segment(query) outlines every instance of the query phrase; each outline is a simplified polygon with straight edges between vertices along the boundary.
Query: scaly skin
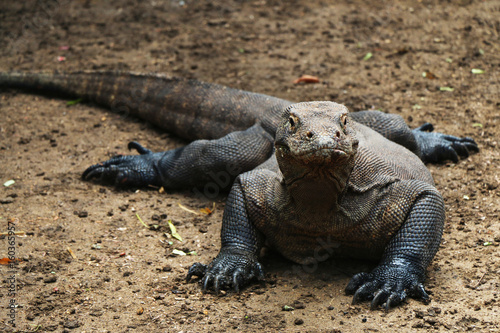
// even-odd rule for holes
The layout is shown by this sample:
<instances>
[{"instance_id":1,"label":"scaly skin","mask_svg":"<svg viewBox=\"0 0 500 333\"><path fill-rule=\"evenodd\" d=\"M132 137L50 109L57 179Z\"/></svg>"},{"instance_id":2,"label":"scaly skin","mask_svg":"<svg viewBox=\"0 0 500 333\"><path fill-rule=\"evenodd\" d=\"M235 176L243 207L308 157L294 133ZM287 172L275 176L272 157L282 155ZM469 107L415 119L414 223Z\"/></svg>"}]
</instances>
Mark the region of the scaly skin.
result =
<instances>
[{"instance_id":1,"label":"scaly skin","mask_svg":"<svg viewBox=\"0 0 500 333\"><path fill-rule=\"evenodd\" d=\"M17 88L80 97L103 106L140 117L181 137L195 141L184 147L169 151L154 153L135 142L129 144L129 149L136 149L141 155L116 157L88 168L83 173L83 179L98 179L121 186L136 187L155 185L171 189L186 188L202 188L204 196L211 197L214 183L217 191L231 188L223 219L221 251L210 265L195 263L188 272L188 280L194 275L202 277L203 290L231 287L238 290L253 279L263 279L264 275L257 253L265 241L289 258L303 264L316 263L332 256L344 255L381 260L379 266L370 273L356 274L346 288L347 293L354 294L353 302L372 299L372 308L384 303L387 309L398 304L410 296L423 299L428 298L424 288L425 270L438 248L444 219L443 200L434 187L430 174L422 162L457 161L459 157L479 150L474 140L430 132L433 126L427 123L414 130L409 129L401 117L374 111L364 111L349 114L343 106L329 102L302 103L298 104L268 96L197 81L150 74L100 72L42 73L0 72L0 87Z\"/></svg>"}]
</instances>

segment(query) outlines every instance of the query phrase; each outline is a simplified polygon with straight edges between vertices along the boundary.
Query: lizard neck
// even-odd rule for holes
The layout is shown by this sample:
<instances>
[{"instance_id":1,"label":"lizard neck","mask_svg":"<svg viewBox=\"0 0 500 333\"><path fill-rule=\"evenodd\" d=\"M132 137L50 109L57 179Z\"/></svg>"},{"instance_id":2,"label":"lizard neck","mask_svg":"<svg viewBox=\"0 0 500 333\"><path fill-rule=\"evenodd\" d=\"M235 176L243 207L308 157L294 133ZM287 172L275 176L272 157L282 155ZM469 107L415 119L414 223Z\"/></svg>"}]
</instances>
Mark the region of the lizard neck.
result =
<instances>
[{"instance_id":1,"label":"lizard neck","mask_svg":"<svg viewBox=\"0 0 500 333\"><path fill-rule=\"evenodd\" d=\"M334 169L306 170L296 173L290 175L290 169L284 176L285 182L288 190L295 204L302 211L308 211L318 213L336 212L340 210L340 206L339 202L346 187L349 176L352 169L351 165L344 165Z\"/></svg>"}]
</instances>

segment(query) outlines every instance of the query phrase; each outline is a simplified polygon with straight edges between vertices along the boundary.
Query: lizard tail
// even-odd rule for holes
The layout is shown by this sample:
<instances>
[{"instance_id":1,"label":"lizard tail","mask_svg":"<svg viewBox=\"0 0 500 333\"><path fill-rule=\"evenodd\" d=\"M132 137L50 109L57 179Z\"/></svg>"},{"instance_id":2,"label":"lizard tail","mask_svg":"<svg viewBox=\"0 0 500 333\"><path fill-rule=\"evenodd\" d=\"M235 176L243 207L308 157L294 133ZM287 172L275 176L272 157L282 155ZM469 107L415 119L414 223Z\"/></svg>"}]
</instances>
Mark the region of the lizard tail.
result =
<instances>
[{"instance_id":1,"label":"lizard tail","mask_svg":"<svg viewBox=\"0 0 500 333\"><path fill-rule=\"evenodd\" d=\"M20 89L43 93L54 93L63 96L81 98L123 114L136 116L145 120L180 137L190 140L201 139L215 139L237 130L244 130L259 122L267 131L273 135L279 121L280 114L291 102L265 95L230 88L215 84L157 74L145 74L129 72L118 72L96 71L67 73L63 72L42 72L36 73L12 71L10 72L0 72L0 87Z\"/></svg>"}]
</instances>

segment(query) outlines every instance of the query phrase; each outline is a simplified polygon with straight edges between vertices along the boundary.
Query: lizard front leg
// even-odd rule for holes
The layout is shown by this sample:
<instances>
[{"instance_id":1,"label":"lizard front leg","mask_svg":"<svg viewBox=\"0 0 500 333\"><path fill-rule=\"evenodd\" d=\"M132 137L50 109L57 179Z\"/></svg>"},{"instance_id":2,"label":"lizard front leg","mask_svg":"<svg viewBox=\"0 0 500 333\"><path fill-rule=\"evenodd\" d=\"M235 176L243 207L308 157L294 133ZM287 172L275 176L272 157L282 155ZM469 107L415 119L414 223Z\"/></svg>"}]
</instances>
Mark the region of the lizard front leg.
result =
<instances>
[{"instance_id":1,"label":"lizard front leg","mask_svg":"<svg viewBox=\"0 0 500 333\"><path fill-rule=\"evenodd\" d=\"M238 178L234 184L228 197L223 217L223 222L221 234L221 250L215 259L208 265L197 263L193 264L189 270L186 278L188 282L192 276L200 276L204 291L213 288L218 294L219 290L232 287L235 291L239 291L241 287L254 279L264 280L264 273L261 265L258 261L258 255L263 242L263 236L253 225L249 219L246 208L244 192Z\"/></svg>"},{"instance_id":2,"label":"lizard front leg","mask_svg":"<svg viewBox=\"0 0 500 333\"><path fill-rule=\"evenodd\" d=\"M380 264L370 273L358 273L351 280L346 288L347 294L354 294L353 304L365 300L372 300L372 309L384 303L386 310L403 302L408 296L427 301L428 297L423 285L425 278L426 269L437 251L441 240L445 216L444 203L440 193L432 187L422 182L411 181L410 189L418 186L418 192L411 195L401 195L404 193L396 190L396 194L399 193L400 201L411 208L402 226L386 247ZM396 214L396 208L391 214ZM404 184L401 190L405 191ZM414 200L412 205L412 196Z\"/></svg>"},{"instance_id":3,"label":"lizard front leg","mask_svg":"<svg viewBox=\"0 0 500 333\"><path fill-rule=\"evenodd\" d=\"M470 153L474 153L479 151L477 143L471 138L466 137L462 138L437 132L433 132L433 124L427 123L415 129L410 129L401 116L393 114L389 114L374 110L369 110L350 113L351 117L358 122L376 131L388 139L405 147L413 152L420 157L423 162L428 163L439 163L447 160L451 160L456 163L460 156L464 158L468 157Z\"/></svg>"},{"instance_id":4,"label":"lizard front leg","mask_svg":"<svg viewBox=\"0 0 500 333\"><path fill-rule=\"evenodd\" d=\"M215 180L216 184L220 189L229 190L235 178L241 173L252 169L264 162L271 154L273 150L273 138L260 125L256 124L247 130L234 132L215 140L197 140L184 147L164 152L154 153L135 142L129 144L129 148L135 148L141 155L117 156L107 161L92 166L86 169L82 176L86 180L96 178L104 182L113 183L118 186L126 187L151 185L162 186L168 189L190 188L204 185Z\"/></svg>"}]
</instances>

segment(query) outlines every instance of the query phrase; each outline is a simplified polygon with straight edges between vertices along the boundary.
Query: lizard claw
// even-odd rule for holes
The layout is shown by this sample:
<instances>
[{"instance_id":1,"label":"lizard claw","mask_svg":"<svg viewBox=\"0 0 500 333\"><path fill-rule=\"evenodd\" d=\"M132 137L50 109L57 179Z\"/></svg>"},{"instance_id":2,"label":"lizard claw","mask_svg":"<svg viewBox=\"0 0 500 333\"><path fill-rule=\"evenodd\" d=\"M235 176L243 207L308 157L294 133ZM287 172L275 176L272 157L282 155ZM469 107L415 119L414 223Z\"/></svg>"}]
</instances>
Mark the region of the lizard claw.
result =
<instances>
[{"instance_id":1,"label":"lizard claw","mask_svg":"<svg viewBox=\"0 0 500 333\"><path fill-rule=\"evenodd\" d=\"M128 146L127 146L129 150L135 149L138 153L142 155L146 154L150 154L154 153L150 150L144 147L140 144L138 142L132 141L133 142L129 142Z\"/></svg>"},{"instance_id":2,"label":"lizard claw","mask_svg":"<svg viewBox=\"0 0 500 333\"><path fill-rule=\"evenodd\" d=\"M149 150L143 147L138 142L129 142L128 149L136 149L141 155L126 156L120 155L114 157L104 162L90 166L82 173L82 179L87 180L96 179L106 183L113 183L117 186L125 187L153 185L161 185L161 178L156 167L156 163L161 156L161 152L156 154Z\"/></svg>"},{"instance_id":3,"label":"lizard claw","mask_svg":"<svg viewBox=\"0 0 500 333\"><path fill-rule=\"evenodd\" d=\"M478 152L479 150L477 143L472 138L466 137L462 138L435 132L433 132L433 124L427 123L413 130L416 139L419 144L421 152L421 159L425 162L437 163L447 160L451 160L456 164L460 157L467 158L471 152Z\"/></svg>"},{"instance_id":4,"label":"lizard claw","mask_svg":"<svg viewBox=\"0 0 500 333\"><path fill-rule=\"evenodd\" d=\"M197 262L191 266L186 277L187 281L191 280L192 276L196 276L201 277L202 290L205 292L212 288L217 295L223 289L232 288L235 292L239 292L241 288L252 280L264 280L264 272L261 265L257 260L257 256L249 252L232 248L223 248L219 254L209 266Z\"/></svg>"},{"instance_id":5,"label":"lizard claw","mask_svg":"<svg viewBox=\"0 0 500 333\"><path fill-rule=\"evenodd\" d=\"M414 272L405 265L398 264L398 265L385 264L376 268L370 273L359 273L354 276L346 287L346 294L354 294L352 303L353 305L362 301L371 300L371 310L376 309L379 305L384 305L386 311L404 302L408 296L422 300L425 302L429 300L429 297L425 290L421 281L423 278L423 274L419 274Z\"/></svg>"}]
</instances>

